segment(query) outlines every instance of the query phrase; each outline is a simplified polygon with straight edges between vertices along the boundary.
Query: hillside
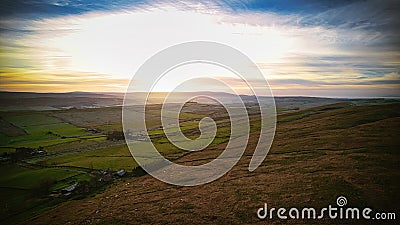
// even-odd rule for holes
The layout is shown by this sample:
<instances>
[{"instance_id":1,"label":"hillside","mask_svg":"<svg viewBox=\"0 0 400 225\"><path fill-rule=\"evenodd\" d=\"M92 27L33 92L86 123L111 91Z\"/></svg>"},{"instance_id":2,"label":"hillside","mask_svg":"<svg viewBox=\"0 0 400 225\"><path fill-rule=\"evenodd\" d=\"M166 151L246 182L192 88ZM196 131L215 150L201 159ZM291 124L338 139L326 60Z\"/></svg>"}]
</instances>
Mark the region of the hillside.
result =
<instances>
[{"instance_id":1,"label":"hillside","mask_svg":"<svg viewBox=\"0 0 400 225\"><path fill-rule=\"evenodd\" d=\"M81 109L86 109L122 106L125 93L111 93L81 92L59 93L45 93L23 92L0 92L0 112L15 111L39 111L50 110ZM341 102L350 102L360 104L370 103L373 102L378 104L394 102L398 102L398 100L389 98L365 99L322 98L316 97L295 97L275 96L276 107L280 110L302 109ZM194 92L198 95L205 95L216 99L225 100L225 102L238 103L235 95L222 92ZM163 92L156 92L149 95L148 104L158 104L162 103L167 93ZM185 102L189 95L185 92L175 93L174 102ZM254 96L246 95L240 95L241 100L246 103L252 103L256 102ZM142 103L137 100L147 95L147 93L137 92L131 101L136 104ZM215 104L215 102L205 98L197 100L200 104Z\"/></svg>"},{"instance_id":2,"label":"hillside","mask_svg":"<svg viewBox=\"0 0 400 225\"><path fill-rule=\"evenodd\" d=\"M269 207L311 207L320 208L335 204L338 196L345 196L350 206L369 207L375 210L399 213L400 165L400 142L399 138L400 116L400 104L366 105L357 106L349 103L338 103L279 115L276 136L271 150L264 163L253 172L248 172L247 167L257 140L257 131L253 132L246 154L233 169L221 178L211 183L194 187L179 187L165 184L148 175L120 180L96 196L66 202L31 220L26 221L26 224L106 224L205 223L223 224L256 223L264 224L269 221L259 220L256 215L257 209L268 203ZM225 145L221 143L203 151L188 154L180 158L178 162L189 165L202 164L218 154ZM331 219L326 221L300 221L290 220L297 223L332 223ZM283 222L276 219L272 223Z\"/></svg>"}]
</instances>

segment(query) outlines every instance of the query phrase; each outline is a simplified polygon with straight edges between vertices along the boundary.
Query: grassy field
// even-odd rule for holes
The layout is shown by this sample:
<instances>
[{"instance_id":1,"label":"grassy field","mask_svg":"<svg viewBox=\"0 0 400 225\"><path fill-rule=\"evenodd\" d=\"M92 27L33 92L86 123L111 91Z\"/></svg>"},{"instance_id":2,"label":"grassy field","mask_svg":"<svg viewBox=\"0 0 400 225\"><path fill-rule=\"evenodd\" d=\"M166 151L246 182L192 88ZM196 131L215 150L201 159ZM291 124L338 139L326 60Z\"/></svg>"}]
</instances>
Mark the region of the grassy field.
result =
<instances>
[{"instance_id":1,"label":"grassy field","mask_svg":"<svg viewBox=\"0 0 400 225\"><path fill-rule=\"evenodd\" d=\"M52 205L53 200L47 197L48 192L57 191L77 182L90 179L90 176L86 172L75 169L63 168L44 168L28 166L21 164L7 164L0 166L0 174L1 204L1 214L2 218L20 218L28 214L33 213L39 209Z\"/></svg>"},{"instance_id":2,"label":"grassy field","mask_svg":"<svg viewBox=\"0 0 400 225\"><path fill-rule=\"evenodd\" d=\"M124 142L107 140L106 136L108 132L122 130L121 119L121 107L109 107L98 109L77 109L53 111L37 111L1 112L0 115L2 127L0 135L0 154L12 154L16 148L24 147L35 148L42 147L46 154L25 159L19 163L7 163L0 165L1 176L0 185L2 192L2 205L4 209L0 216L8 221L16 220L18 221L39 212L38 209L49 207L58 202L48 197L49 193L60 193L61 189L81 181L91 179L90 171L108 170L115 171L123 169L129 172L135 170L138 166ZM179 158L188 153L177 148L167 141L163 131L159 129L160 123L159 116L161 104L148 107L147 124L150 130L149 134L155 141L156 147L163 155L172 160ZM193 113L189 110L180 114L181 128L191 138L198 136L198 120L202 118L208 113L215 113L219 111L208 107L199 106L198 110ZM213 144L214 145L227 141L225 132L230 127L222 127ZM34 194L40 191L45 184L48 190L43 194ZM99 132L93 133L86 130L94 129ZM28 202L22 207L18 207L24 202ZM9 197L18 194L17 198Z\"/></svg>"},{"instance_id":3,"label":"grassy field","mask_svg":"<svg viewBox=\"0 0 400 225\"><path fill-rule=\"evenodd\" d=\"M80 138L86 138L91 137L91 134L87 132L83 129L62 121L54 117L43 114L19 113L21 115L8 115L2 116L2 119L15 127L22 130L21 135L14 135L15 131L8 132L6 129L2 133L2 137L0 145L4 147L31 147L48 146L66 142L74 141Z\"/></svg>"},{"instance_id":4,"label":"grassy field","mask_svg":"<svg viewBox=\"0 0 400 225\"><path fill-rule=\"evenodd\" d=\"M194 195L208 196L198 204L191 196L191 189L167 186L149 177L127 178L125 185L118 181L116 186L93 198L76 202L67 201L62 207L50 212L61 223L71 221L78 224L92 217L91 212L96 211L95 207L86 201L100 202L106 208L97 215L103 222L120 221L127 223L165 223L183 219L196 208L196 221L209 222L199 214L215 216L216 220L226 218L233 223L250 223L257 222L253 216L255 208L264 201L283 206L290 204L314 204L318 206L334 201L338 194L346 194L352 203L362 205L368 204L390 209L393 205L390 200L399 200L396 191L399 187L399 132L400 104L364 104L354 105L351 101L287 112L286 108L280 108L278 119L276 135L271 152L262 166L252 174L246 170L251 152L256 142L260 124L260 118L257 111L251 111L250 145L243 160L227 175L211 184L204 185L202 189L194 189ZM108 132L121 130L121 107L109 107L96 109L77 109L53 111L19 112L2 112L0 122L4 126L0 131L0 153L13 153L17 147L42 147L47 154L30 158L17 163L7 163L0 165L0 183L3 210L0 216L8 223L25 220L65 200L48 197L73 183L92 179L91 171L124 169L130 172L138 167L124 141L113 141L106 138ZM150 136L158 150L167 158L183 164L195 165L204 163L219 155L229 139L230 129L230 121L225 111L220 108L197 104L194 108L184 107L180 127L184 134L193 140L199 136L198 121L206 115L215 119L218 129L216 137L212 143L206 150L189 154L172 145L166 138L159 119L160 105L149 106L150 113L147 118ZM128 200L147 210L145 216L134 213L135 217L123 215L115 211L131 205ZM168 199L166 204L177 205L167 208L154 208L150 202L158 201L156 196ZM44 214L40 217L30 222L40 224L52 223L50 214ZM126 199L120 199L116 205L108 200L110 196L120 196L120 192L126 194ZM149 211L153 210L160 215L170 215L167 220L159 220ZM44 194L39 194L46 184L49 190ZM216 216L210 210L223 209ZM100 133L90 133L87 129L97 129ZM176 202L167 196L174 196L182 201ZM176 132L178 128L167 128L168 132ZM205 201L217 202L214 207ZM154 196L140 193L158 193ZM232 212L223 211L231 206ZM379 193L379 197L373 197L375 193ZM315 199L309 196L320 196Z\"/></svg>"},{"instance_id":5,"label":"grassy field","mask_svg":"<svg viewBox=\"0 0 400 225\"><path fill-rule=\"evenodd\" d=\"M267 221L258 220L256 216L257 209L267 202L270 207L311 207L319 208L336 204L336 198L342 195L346 197L350 206L369 207L376 211L398 212L400 171L399 139L400 115L400 104L356 105L345 103L305 109L278 116L278 123L273 146L267 158L257 170L250 173L247 169L254 148L257 143L257 118L252 122L253 130L245 155L233 169L221 178L211 183L196 187L180 187L168 185L156 180L148 175L136 178L130 178L108 189L103 193L91 198L73 202L68 202L32 220L27 221L26 224L41 224L50 222L55 219L61 223L69 222L79 224L89 220L95 224L106 224L116 222L124 224L163 223L188 223L194 221L198 223L263 224ZM203 151L187 154L177 160L181 165L199 165L218 155L223 149L225 143L210 147ZM298 220L299 224L335 224L350 223L350 221L323 220L313 221ZM268 222L275 224L283 222L275 219ZM359 223L364 225L366 220Z\"/></svg>"},{"instance_id":6,"label":"grassy field","mask_svg":"<svg viewBox=\"0 0 400 225\"><path fill-rule=\"evenodd\" d=\"M133 159L126 145L122 144L123 145L111 146L113 147L102 148L90 151L80 152L68 154L64 154L60 156L53 157L48 160L44 161L46 165L69 166L83 167L90 169L108 169L115 170L124 169L130 171L138 166Z\"/></svg>"},{"instance_id":7,"label":"grassy field","mask_svg":"<svg viewBox=\"0 0 400 225\"><path fill-rule=\"evenodd\" d=\"M3 187L26 189L32 189L38 186L43 181L47 179L51 179L57 182L82 173L76 170L69 169L55 168L30 168L24 167L17 165L6 165L1 168L0 177L1 175L0 181L0 185Z\"/></svg>"},{"instance_id":8,"label":"grassy field","mask_svg":"<svg viewBox=\"0 0 400 225\"><path fill-rule=\"evenodd\" d=\"M55 201L48 197L48 193L59 193L61 189L78 182L91 179L87 169L81 169L73 167L58 168L53 165L45 166L37 162L43 157L51 158L55 155L61 155L76 150L90 149L97 148L106 141L105 134L95 134L88 132L84 128L73 125L53 116L48 112L2 112L0 122L2 126L0 130L0 154L6 156L15 152L17 148L23 147L34 148L42 147L47 154L42 156L30 158L21 162L15 163L4 163L0 165L0 173L1 205L2 210L0 216L3 218L23 218L30 215L41 208L51 206ZM83 165L89 168L88 164ZM99 167L101 169L108 167Z\"/></svg>"}]
</instances>

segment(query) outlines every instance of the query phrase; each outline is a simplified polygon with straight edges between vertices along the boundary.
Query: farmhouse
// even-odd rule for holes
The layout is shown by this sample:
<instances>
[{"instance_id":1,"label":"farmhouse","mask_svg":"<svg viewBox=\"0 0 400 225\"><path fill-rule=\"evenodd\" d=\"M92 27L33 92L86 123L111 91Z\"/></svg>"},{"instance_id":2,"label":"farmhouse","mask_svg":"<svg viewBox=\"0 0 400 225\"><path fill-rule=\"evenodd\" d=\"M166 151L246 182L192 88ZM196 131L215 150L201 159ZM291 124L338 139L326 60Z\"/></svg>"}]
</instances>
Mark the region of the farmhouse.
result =
<instances>
[{"instance_id":1,"label":"farmhouse","mask_svg":"<svg viewBox=\"0 0 400 225\"><path fill-rule=\"evenodd\" d=\"M121 177L125 175L126 173L127 172L123 169L121 169L114 173L115 176Z\"/></svg>"},{"instance_id":2,"label":"farmhouse","mask_svg":"<svg viewBox=\"0 0 400 225\"><path fill-rule=\"evenodd\" d=\"M64 196L68 196L72 194L76 189L78 187L78 183L71 185L61 190L61 191Z\"/></svg>"}]
</instances>

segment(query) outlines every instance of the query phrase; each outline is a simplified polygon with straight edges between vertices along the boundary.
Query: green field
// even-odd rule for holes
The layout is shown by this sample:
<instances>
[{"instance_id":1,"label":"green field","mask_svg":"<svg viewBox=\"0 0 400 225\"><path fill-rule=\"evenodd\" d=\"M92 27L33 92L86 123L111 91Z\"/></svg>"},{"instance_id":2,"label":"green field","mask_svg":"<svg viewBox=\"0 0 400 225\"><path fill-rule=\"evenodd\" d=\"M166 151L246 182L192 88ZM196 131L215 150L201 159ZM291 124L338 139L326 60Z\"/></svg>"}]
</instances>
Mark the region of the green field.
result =
<instances>
[{"instance_id":1,"label":"green field","mask_svg":"<svg viewBox=\"0 0 400 225\"><path fill-rule=\"evenodd\" d=\"M62 121L54 117L43 114L35 114L25 113L27 114L15 115L7 115L2 117L2 119L26 132L24 134L16 136L11 134L4 130L0 140L0 146L7 147L31 147L48 146L77 140L80 138L84 138L91 135L83 129Z\"/></svg>"},{"instance_id":2,"label":"green field","mask_svg":"<svg viewBox=\"0 0 400 225\"><path fill-rule=\"evenodd\" d=\"M70 167L58 168L53 165L45 166L36 163L43 158L51 158L57 155L68 153L74 149L79 150L85 149L89 150L99 148L106 140L105 134L95 134L85 131L85 129L66 122L45 112L18 112L12 113L6 112L2 112L0 116L0 123L2 127L0 130L0 155L8 156L3 154L13 154L17 148L23 147L34 148L42 147L46 151L46 155L29 158L19 163L4 163L0 165L0 179L1 199L2 210L0 216L5 218L12 217L23 218L27 212L32 212L36 211L40 208L51 206L53 200L47 196L51 193L60 193L61 189L78 182L92 179L87 169L81 169L74 167ZM90 163L79 165L88 168ZM104 165L104 167L99 166L98 169L104 169L109 168Z\"/></svg>"},{"instance_id":3,"label":"green field","mask_svg":"<svg viewBox=\"0 0 400 225\"><path fill-rule=\"evenodd\" d=\"M53 201L48 197L50 193L56 194L60 193L61 189L78 182L91 179L90 171L105 170L116 171L120 169L124 169L129 172L135 170L138 166L131 155L128 148L124 142L107 140L106 136L108 132L121 130L121 107L112 107L110 108L54 111L32 112L25 111L17 112L1 112L0 117L0 123L3 127L0 131L0 154L12 154L16 148L24 147L35 148L41 147L47 154L26 159L19 163L8 163L0 165L0 184L3 210L0 215L1 217L22 219L36 212L40 208L51 206ZM179 149L170 143L164 135L164 131L159 129L160 123L159 117L160 107L156 106L149 109L149 113L146 117L148 127L152 130L148 133L155 141L155 146L163 155L171 160L176 159L188 153ZM182 130L192 139L198 137L198 119L202 118L207 114L183 112L180 116ZM230 127L222 127L212 145L227 141L226 134L222 134ZM89 128L97 129L101 133L92 133L85 130ZM167 132L176 132L178 128L171 128ZM41 194L44 185L48 190ZM217 123L226 122L225 118ZM24 207L19 206L24 202Z\"/></svg>"},{"instance_id":4,"label":"green field","mask_svg":"<svg viewBox=\"0 0 400 225\"><path fill-rule=\"evenodd\" d=\"M70 166L87 168L92 169L108 169L115 170L124 169L130 171L138 166L133 159L126 145L118 145L114 146L90 151L66 154L59 156L52 157L51 159L44 161L46 165Z\"/></svg>"},{"instance_id":5,"label":"green field","mask_svg":"<svg viewBox=\"0 0 400 225\"><path fill-rule=\"evenodd\" d=\"M28 167L16 164L7 164L5 165L0 165L0 172L1 206L2 211L0 215L4 218L14 215L18 215L27 211L36 209L39 207L47 206L50 199L46 196L51 192L58 192L63 188L80 181L89 180L90 176L86 172L75 169L63 168L50 168Z\"/></svg>"},{"instance_id":6,"label":"green field","mask_svg":"<svg viewBox=\"0 0 400 225\"><path fill-rule=\"evenodd\" d=\"M5 165L1 167L0 177L0 186L4 187L15 188L19 188L32 189L38 186L41 181L48 179L54 180L55 182L60 181L79 174L84 173L76 170L60 168L28 168L16 165Z\"/></svg>"},{"instance_id":7,"label":"green field","mask_svg":"<svg viewBox=\"0 0 400 225\"><path fill-rule=\"evenodd\" d=\"M107 170L116 171L123 168L128 172L135 171L138 166L123 140L107 140L107 133L113 131L121 131L121 107L93 109L76 109L55 111L29 112L0 112L0 124L4 126L0 131L0 154L6 156L15 152L18 147L42 148L47 154L29 157L17 162L7 162L0 165L0 181L2 210L0 216L12 222L23 220L36 214L41 210L67 200L59 197L50 197L61 193L61 189L73 184L84 181L93 181L93 177L96 172ZM294 163L326 157L333 152L351 157L361 157L368 148L369 154L381 154L381 158L373 160L356 159L368 166L378 167L383 164L391 168L397 168L390 156L395 152L398 146L395 141L398 131L394 128L400 111L400 104L376 105L354 105L348 102L297 110L278 115L277 136L281 137L274 140L275 156L261 165L272 166L277 170L283 170ZM214 140L207 150L211 150L204 161L220 151L229 140L232 121L224 110L200 105L191 112L188 108L180 117L180 129L190 140L199 137L198 120L208 115L215 120L218 129ZM152 142L160 153L170 160L177 160L191 155L170 143L160 125L159 114L161 106L151 106L147 122ZM255 138L260 128L260 117L257 110L251 108L250 117L250 130ZM178 127L167 127L166 131L172 134L178 131ZM145 144L139 141L135 145L140 149L145 149ZM333 181L333 183L347 187L347 183ZM99 131L94 133L86 131L93 127ZM330 170L329 165L324 165L325 169ZM393 183L391 179L385 182ZM286 110L281 107L280 112Z\"/></svg>"}]
</instances>

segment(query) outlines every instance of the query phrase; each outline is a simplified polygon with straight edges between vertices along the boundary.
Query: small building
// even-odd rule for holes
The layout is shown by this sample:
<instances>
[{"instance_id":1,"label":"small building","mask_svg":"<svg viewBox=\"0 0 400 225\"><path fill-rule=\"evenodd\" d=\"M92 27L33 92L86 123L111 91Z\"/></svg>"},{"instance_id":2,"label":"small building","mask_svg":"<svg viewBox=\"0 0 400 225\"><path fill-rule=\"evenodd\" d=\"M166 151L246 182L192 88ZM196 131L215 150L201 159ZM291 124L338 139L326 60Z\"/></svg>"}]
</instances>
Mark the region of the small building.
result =
<instances>
[{"instance_id":1,"label":"small building","mask_svg":"<svg viewBox=\"0 0 400 225\"><path fill-rule=\"evenodd\" d=\"M125 175L126 173L127 172L123 169L121 169L114 173L115 176L121 177Z\"/></svg>"},{"instance_id":2,"label":"small building","mask_svg":"<svg viewBox=\"0 0 400 225\"><path fill-rule=\"evenodd\" d=\"M69 196L75 191L78 186L78 183L71 185L61 190L61 193L65 196Z\"/></svg>"}]
</instances>

